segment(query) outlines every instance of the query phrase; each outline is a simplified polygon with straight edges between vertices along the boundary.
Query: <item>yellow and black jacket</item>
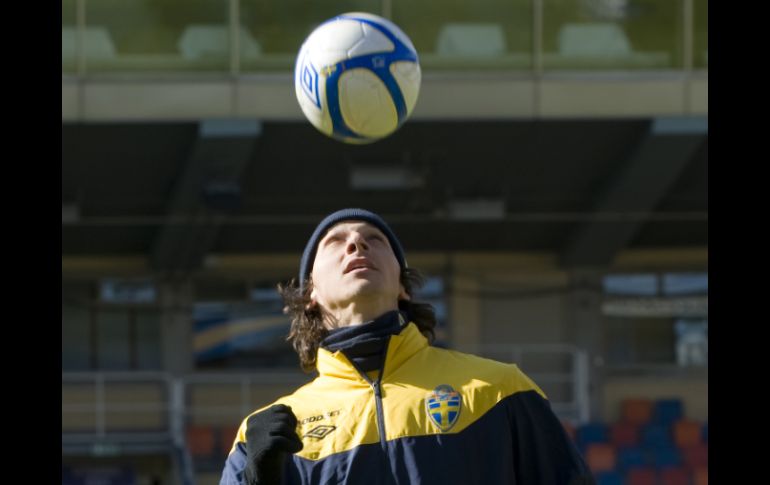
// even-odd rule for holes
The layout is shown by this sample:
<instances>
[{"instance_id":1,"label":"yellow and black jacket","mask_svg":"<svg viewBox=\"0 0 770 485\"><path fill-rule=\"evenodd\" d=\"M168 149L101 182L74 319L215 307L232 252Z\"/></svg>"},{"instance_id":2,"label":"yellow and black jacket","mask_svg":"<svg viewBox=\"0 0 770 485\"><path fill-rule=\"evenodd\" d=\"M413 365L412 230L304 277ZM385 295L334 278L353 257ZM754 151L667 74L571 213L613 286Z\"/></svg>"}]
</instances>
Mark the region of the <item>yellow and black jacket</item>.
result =
<instances>
[{"instance_id":1,"label":"yellow and black jacket","mask_svg":"<svg viewBox=\"0 0 770 485\"><path fill-rule=\"evenodd\" d=\"M404 484L565 485L592 484L593 480L576 448L566 434L540 388L513 364L506 364L472 355L430 346L415 324L410 322L399 334L390 336L380 379L358 371L342 351L333 352L320 347L317 362L318 378L275 402L290 406L298 420L297 433L305 447L286 461L283 483L292 485L329 484ZM245 443L246 419L244 419L226 462L220 485L242 485L246 458Z\"/></svg>"}]
</instances>

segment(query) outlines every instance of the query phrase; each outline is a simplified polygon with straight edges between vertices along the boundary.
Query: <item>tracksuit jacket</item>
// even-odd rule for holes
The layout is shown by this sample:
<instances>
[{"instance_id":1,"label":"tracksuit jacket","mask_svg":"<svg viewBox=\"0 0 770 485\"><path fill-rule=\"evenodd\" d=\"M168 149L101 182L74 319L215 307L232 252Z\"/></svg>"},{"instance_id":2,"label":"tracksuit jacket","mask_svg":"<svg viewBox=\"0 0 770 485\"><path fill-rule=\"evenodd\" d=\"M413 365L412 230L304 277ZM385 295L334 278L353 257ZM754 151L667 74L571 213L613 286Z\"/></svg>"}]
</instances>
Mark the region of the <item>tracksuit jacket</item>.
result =
<instances>
[{"instance_id":1,"label":"tracksuit jacket","mask_svg":"<svg viewBox=\"0 0 770 485\"><path fill-rule=\"evenodd\" d=\"M430 346L415 324L408 323L387 339L384 362L380 372L362 372L344 352L319 347L317 359L318 377L289 395L279 398L274 404L289 405L298 419L297 433L303 443L303 449L285 461L283 484L442 485L464 484L503 485L579 485L595 483L581 456L551 409L544 392L514 364L507 364L460 352ZM243 485L246 462L245 435L247 418L243 420L225 464L220 485Z\"/></svg>"}]
</instances>

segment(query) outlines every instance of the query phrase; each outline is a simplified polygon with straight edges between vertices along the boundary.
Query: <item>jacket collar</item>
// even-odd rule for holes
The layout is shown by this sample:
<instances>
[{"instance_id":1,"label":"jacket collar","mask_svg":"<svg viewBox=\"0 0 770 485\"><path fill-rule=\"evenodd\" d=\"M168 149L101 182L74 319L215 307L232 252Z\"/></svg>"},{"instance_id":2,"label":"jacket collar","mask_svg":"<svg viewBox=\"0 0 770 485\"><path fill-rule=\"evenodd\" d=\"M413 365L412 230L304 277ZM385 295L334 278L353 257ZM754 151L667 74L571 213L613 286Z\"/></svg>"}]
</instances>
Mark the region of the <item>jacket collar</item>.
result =
<instances>
[{"instance_id":1,"label":"jacket collar","mask_svg":"<svg viewBox=\"0 0 770 485\"><path fill-rule=\"evenodd\" d=\"M390 336L385 360L384 371L381 381L386 381L389 375L401 366L418 351L428 346L427 338L422 335L414 322L410 322L399 334ZM325 377L358 380L362 382L366 382L355 367L351 363L342 351L333 352L319 347L317 355L317 369L320 377Z\"/></svg>"}]
</instances>

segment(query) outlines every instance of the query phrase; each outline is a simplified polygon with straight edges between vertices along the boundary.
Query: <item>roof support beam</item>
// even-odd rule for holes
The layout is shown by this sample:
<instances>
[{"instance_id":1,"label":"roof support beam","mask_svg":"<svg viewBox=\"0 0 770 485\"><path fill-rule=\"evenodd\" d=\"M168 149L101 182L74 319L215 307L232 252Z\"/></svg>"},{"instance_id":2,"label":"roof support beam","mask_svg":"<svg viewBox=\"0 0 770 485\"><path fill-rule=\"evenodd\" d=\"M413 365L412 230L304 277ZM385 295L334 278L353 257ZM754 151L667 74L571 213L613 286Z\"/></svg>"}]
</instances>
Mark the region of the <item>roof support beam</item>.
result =
<instances>
[{"instance_id":1,"label":"roof support beam","mask_svg":"<svg viewBox=\"0 0 770 485\"><path fill-rule=\"evenodd\" d=\"M259 122L251 120L205 120L200 123L198 136L192 146L188 160L179 177L170 197L166 214L168 221L159 230L150 254L150 264L152 268L163 271L184 272L200 267L205 256L215 244L221 225L218 221L221 212L231 210L237 206L240 195L240 179L252 155L255 143L261 131Z\"/></svg>"},{"instance_id":2,"label":"roof support beam","mask_svg":"<svg viewBox=\"0 0 770 485\"><path fill-rule=\"evenodd\" d=\"M657 118L651 123L649 131L635 150L599 193L594 206L594 212L624 212L645 213L652 212L674 184L707 134L707 118ZM611 263L617 253L627 246L646 221L636 218L625 221L603 221L597 218L578 227L562 250L559 261L563 267L589 266L603 266Z\"/></svg>"}]
</instances>

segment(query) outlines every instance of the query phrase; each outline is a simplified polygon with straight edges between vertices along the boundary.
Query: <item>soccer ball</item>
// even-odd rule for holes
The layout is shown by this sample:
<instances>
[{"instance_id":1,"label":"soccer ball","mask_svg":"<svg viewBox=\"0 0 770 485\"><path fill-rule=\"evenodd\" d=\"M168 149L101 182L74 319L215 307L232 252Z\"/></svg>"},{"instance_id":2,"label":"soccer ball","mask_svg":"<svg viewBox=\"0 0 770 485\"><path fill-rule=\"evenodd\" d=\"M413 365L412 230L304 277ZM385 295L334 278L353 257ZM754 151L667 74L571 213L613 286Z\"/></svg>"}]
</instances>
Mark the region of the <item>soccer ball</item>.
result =
<instances>
[{"instance_id":1,"label":"soccer ball","mask_svg":"<svg viewBox=\"0 0 770 485\"><path fill-rule=\"evenodd\" d=\"M418 97L421 75L417 53L410 39L391 21L372 14L355 12L343 14L322 23L307 37L299 51L295 68L295 91L300 106L307 119L322 133L347 143L368 143L388 136L401 126L410 115Z\"/></svg>"}]
</instances>

